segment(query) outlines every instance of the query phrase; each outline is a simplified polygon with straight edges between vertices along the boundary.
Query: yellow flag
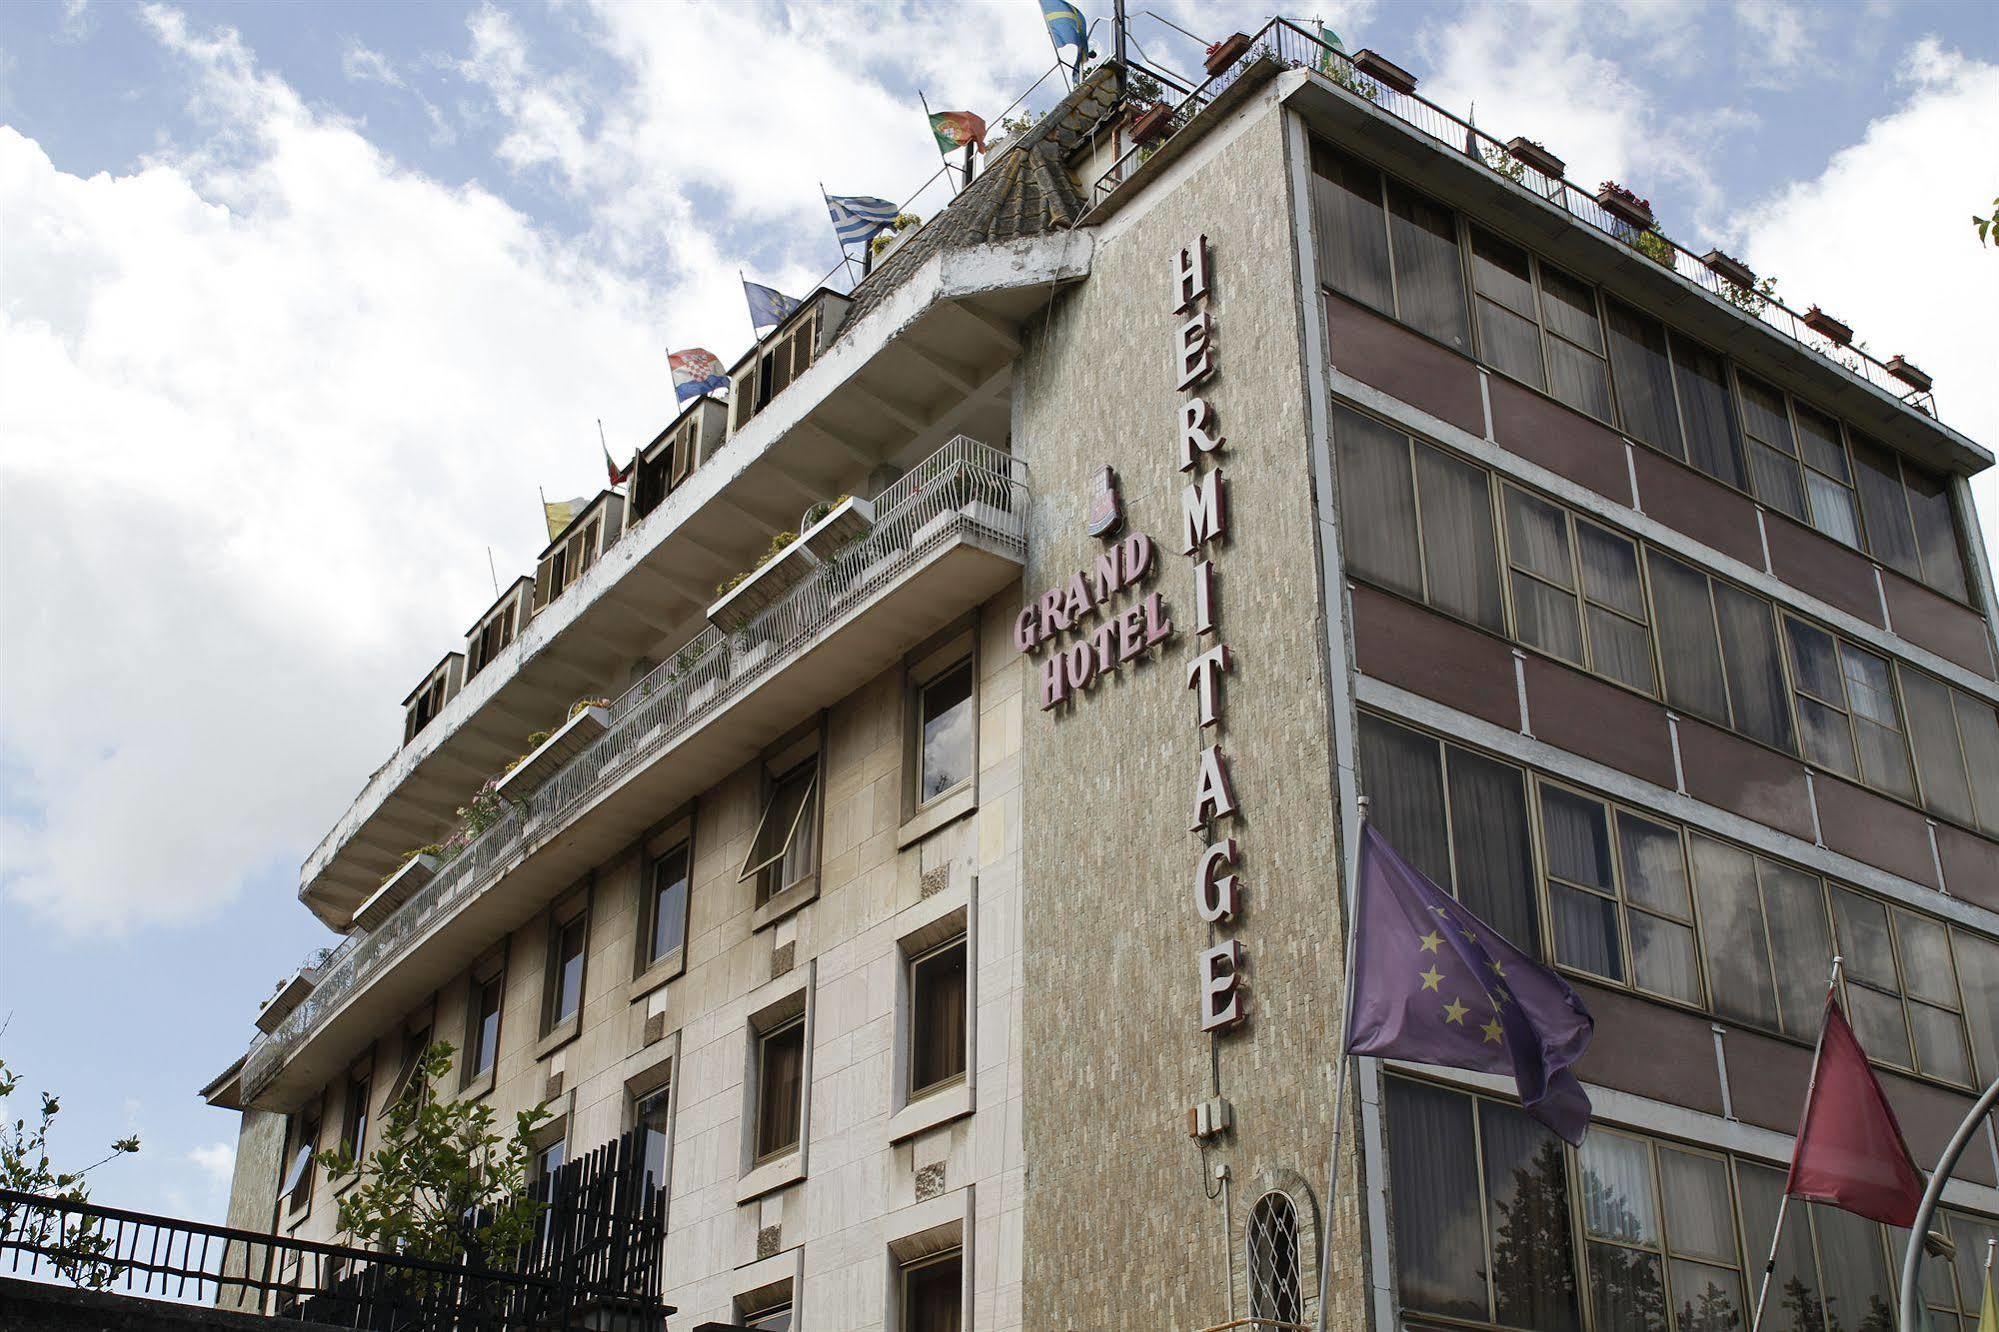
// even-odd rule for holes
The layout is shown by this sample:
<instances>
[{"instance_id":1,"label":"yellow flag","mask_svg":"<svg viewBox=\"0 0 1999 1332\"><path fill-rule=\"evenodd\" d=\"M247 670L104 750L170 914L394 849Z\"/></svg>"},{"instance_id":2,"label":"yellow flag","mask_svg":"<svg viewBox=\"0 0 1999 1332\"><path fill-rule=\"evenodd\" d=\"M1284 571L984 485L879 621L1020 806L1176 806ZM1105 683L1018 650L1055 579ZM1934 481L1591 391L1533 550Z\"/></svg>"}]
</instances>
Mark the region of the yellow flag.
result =
<instances>
[{"instance_id":1,"label":"yellow flag","mask_svg":"<svg viewBox=\"0 0 1999 1332\"><path fill-rule=\"evenodd\" d=\"M1985 1269L1984 1289L1980 1317L1976 1332L1999 1332L1999 1299L1995 1299L1995 1294L1992 1278L1992 1267L1988 1264Z\"/></svg>"},{"instance_id":2,"label":"yellow flag","mask_svg":"<svg viewBox=\"0 0 1999 1332\"><path fill-rule=\"evenodd\" d=\"M584 496L560 501L543 501L549 541L553 542L575 519L587 505L590 497Z\"/></svg>"}]
</instances>

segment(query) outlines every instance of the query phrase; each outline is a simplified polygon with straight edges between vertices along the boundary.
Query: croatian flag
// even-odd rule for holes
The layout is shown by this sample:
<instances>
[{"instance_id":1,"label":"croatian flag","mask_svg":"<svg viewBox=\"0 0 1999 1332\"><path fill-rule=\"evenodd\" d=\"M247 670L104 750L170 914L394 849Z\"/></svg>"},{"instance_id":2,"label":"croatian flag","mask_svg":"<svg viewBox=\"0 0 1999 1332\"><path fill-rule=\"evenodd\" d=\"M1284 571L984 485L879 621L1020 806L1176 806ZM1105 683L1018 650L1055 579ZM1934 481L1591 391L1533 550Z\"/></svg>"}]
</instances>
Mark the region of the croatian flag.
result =
<instances>
[{"instance_id":1,"label":"croatian flag","mask_svg":"<svg viewBox=\"0 0 1999 1332\"><path fill-rule=\"evenodd\" d=\"M866 242L878 232L894 223L900 212L899 206L886 200L868 196L826 196L826 204L840 244L844 247Z\"/></svg>"},{"instance_id":2,"label":"croatian flag","mask_svg":"<svg viewBox=\"0 0 1999 1332\"><path fill-rule=\"evenodd\" d=\"M706 349L695 348L668 352L668 358L675 387L676 399L683 402L708 393L727 391L729 380L718 358Z\"/></svg>"},{"instance_id":3,"label":"croatian flag","mask_svg":"<svg viewBox=\"0 0 1999 1332\"><path fill-rule=\"evenodd\" d=\"M778 325L802 303L770 287L742 279L753 327L759 329Z\"/></svg>"},{"instance_id":4,"label":"croatian flag","mask_svg":"<svg viewBox=\"0 0 1999 1332\"><path fill-rule=\"evenodd\" d=\"M1524 1109L1572 1144L1581 1143L1592 1113L1589 1099L1571 1070L1586 1051L1594 1021L1562 977L1510 943L1407 862L1368 824L1361 831L1354 968L1345 1051L1513 1076Z\"/></svg>"}]
</instances>

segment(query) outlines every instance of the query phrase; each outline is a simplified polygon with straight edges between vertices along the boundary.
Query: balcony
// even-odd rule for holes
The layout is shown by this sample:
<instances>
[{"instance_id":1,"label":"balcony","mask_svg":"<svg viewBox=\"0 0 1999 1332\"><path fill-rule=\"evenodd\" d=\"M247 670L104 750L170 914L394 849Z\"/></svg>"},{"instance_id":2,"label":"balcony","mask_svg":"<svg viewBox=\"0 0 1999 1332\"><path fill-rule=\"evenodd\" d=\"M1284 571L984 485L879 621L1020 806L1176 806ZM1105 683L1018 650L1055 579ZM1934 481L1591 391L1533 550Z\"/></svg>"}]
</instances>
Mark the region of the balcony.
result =
<instances>
[{"instance_id":1,"label":"balcony","mask_svg":"<svg viewBox=\"0 0 1999 1332\"><path fill-rule=\"evenodd\" d=\"M378 1032L542 907L564 886L629 843L660 814L719 782L788 729L859 688L894 663L911 647L1019 578L1025 557L1028 492L1024 464L1003 452L960 436L923 460L874 499L874 524L780 598L731 631L712 626L610 705L608 727L419 887L372 932L352 935L320 966L316 985L247 1056L242 1078L244 1102L280 1108L325 1082Z\"/></svg>"}]
</instances>

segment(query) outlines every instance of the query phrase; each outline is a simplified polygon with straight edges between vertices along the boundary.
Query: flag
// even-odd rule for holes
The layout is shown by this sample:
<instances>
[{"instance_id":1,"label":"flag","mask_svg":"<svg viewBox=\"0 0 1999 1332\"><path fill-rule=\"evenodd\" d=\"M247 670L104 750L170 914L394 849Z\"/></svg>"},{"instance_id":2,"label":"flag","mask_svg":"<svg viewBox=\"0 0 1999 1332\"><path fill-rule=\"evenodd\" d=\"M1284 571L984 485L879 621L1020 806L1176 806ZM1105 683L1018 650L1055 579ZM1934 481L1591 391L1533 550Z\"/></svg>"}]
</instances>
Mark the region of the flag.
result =
<instances>
[{"instance_id":1,"label":"flag","mask_svg":"<svg viewBox=\"0 0 1999 1332\"><path fill-rule=\"evenodd\" d=\"M623 484L630 474L633 464L629 463L623 470L619 469L605 446L604 455L609 477L609 485L613 487Z\"/></svg>"},{"instance_id":2,"label":"flag","mask_svg":"<svg viewBox=\"0 0 1999 1332\"><path fill-rule=\"evenodd\" d=\"M742 279L753 327L759 329L778 325L802 303L770 287Z\"/></svg>"},{"instance_id":3,"label":"flag","mask_svg":"<svg viewBox=\"0 0 1999 1332\"><path fill-rule=\"evenodd\" d=\"M1466 132L1464 142L1464 151L1467 156L1479 160L1483 159L1476 140L1475 117L1475 102L1469 111Z\"/></svg>"},{"instance_id":4,"label":"flag","mask_svg":"<svg viewBox=\"0 0 1999 1332\"><path fill-rule=\"evenodd\" d=\"M695 348L668 352L668 358L678 402L713 392L727 391L729 380L718 358L706 349Z\"/></svg>"},{"instance_id":5,"label":"flag","mask_svg":"<svg viewBox=\"0 0 1999 1332\"><path fill-rule=\"evenodd\" d=\"M1833 1206L1886 1224L1907 1228L1913 1224L1925 1188L1922 1176L1911 1157L1894 1114L1833 994L1828 994L1817 1069L1801 1121L1785 1192L1789 1195Z\"/></svg>"},{"instance_id":6,"label":"flag","mask_svg":"<svg viewBox=\"0 0 1999 1332\"><path fill-rule=\"evenodd\" d=\"M1319 23L1318 28L1318 41L1327 49L1322 51L1316 66L1317 72L1331 74L1337 62L1332 52L1346 53L1341 37L1333 30Z\"/></svg>"},{"instance_id":7,"label":"flag","mask_svg":"<svg viewBox=\"0 0 1999 1332\"><path fill-rule=\"evenodd\" d=\"M1055 47L1074 46L1085 56L1089 54L1086 41L1087 21L1080 9L1068 0L1041 0L1042 12L1052 43Z\"/></svg>"},{"instance_id":8,"label":"flag","mask_svg":"<svg viewBox=\"0 0 1999 1332\"><path fill-rule=\"evenodd\" d=\"M982 154L986 149L987 123L976 114L966 111L945 111L928 114L929 124L941 154L947 154L967 145L975 146Z\"/></svg>"},{"instance_id":9,"label":"flag","mask_svg":"<svg viewBox=\"0 0 1999 1332\"><path fill-rule=\"evenodd\" d=\"M569 500L543 501L544 512L549 541L554 542L585 508L591 498L587 496L580 496Z\"/></svg>"},{"instance_id":10,"label":"flag","mask_svg":"<svg viewBox=\"0 0 1999 1332\"><path fill-rule=\"evenodd\" d=\"M1989 1258L1984 1274L1984 1285L1980 1316L1975 1332L1999 1332L1999 1297L1995 1297L1995 1292L1992 1280L1992 1269Z\"/></svg>"},{"instance_id":11,"label":"flag","mask_svg":"<svg viewBox=\"0 0 1999 1332\"><path fill-rule=\"evenodd\" d=\"M881 230L893 224L900 213L899 206L889 201L868 196L826 196L828 211L842 247L864 243Z\"/></svg>"},{"instance_id":12,"label":"flag","mask_svg":"<svg viewBox=\"0 0 1999 1332\"><path fill-rule=\"evenodd\" d=\"M1587 1095L1571 1071L1590 1042L1594 1021L1565 981L1497 933L1402 858L1370 824L1361 831L1354 948L1346 1051L1513 1076L1526 1110L1572 1144L1581 1142L1592 1112Z\"/></svg>"}]
</instances>

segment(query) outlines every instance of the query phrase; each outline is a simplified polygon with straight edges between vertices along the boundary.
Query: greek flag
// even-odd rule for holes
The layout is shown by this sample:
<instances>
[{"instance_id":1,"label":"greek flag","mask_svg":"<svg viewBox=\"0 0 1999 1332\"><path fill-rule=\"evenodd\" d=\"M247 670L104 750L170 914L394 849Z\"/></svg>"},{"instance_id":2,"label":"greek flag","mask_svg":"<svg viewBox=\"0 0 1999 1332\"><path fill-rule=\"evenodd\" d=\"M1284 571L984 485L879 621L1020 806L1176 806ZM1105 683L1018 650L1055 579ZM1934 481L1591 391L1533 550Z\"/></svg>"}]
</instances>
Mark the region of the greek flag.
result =
<instances>
[{"instance_id":1,"label":"greek flag","mask_svg":"<svg viewBox=\"0 0 1999 1332\"><path fill-rule=\"evenodd\" d=\"M900 211L898 205L882 199L868 196L826 196L826 202L833 225L842 247L864 243L881 230L893 224Z\"/></svg>"}]
</instances>

